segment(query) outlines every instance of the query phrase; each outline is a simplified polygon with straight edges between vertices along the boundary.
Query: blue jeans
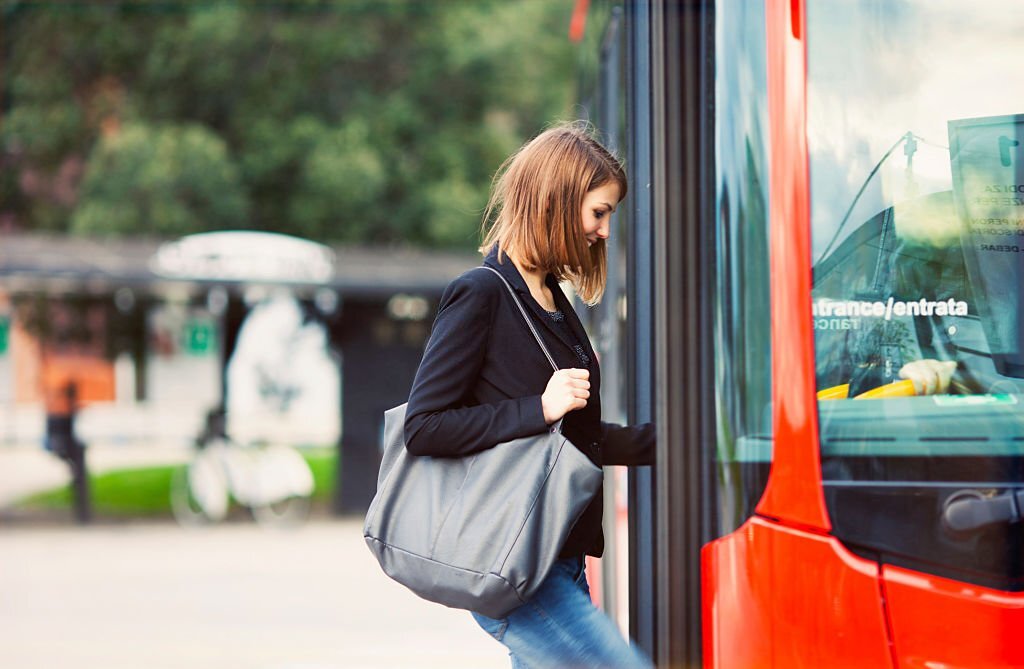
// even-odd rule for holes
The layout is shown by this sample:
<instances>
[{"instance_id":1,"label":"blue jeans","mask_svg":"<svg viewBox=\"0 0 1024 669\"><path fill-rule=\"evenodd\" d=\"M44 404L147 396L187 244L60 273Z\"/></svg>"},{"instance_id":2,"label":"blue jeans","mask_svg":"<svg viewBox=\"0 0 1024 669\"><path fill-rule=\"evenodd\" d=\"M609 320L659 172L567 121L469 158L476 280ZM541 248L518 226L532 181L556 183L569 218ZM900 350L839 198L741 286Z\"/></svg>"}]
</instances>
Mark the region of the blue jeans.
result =
<instances>
[{"instance_id":1,"label":"blue jeans","mask_svg":"<svg viewBox=\"0 0 1024 669\"><path fill-rule=\"evenodd\" d=\"M481 627L510 650L512 669L652 669L653 665L639 650L629 645L611 619L591 603L582 558L568 558L556 562L549 576L530 600L513 611L504 619L492 619L474 612L473 616Z\"/></svg>"}]
</instances>

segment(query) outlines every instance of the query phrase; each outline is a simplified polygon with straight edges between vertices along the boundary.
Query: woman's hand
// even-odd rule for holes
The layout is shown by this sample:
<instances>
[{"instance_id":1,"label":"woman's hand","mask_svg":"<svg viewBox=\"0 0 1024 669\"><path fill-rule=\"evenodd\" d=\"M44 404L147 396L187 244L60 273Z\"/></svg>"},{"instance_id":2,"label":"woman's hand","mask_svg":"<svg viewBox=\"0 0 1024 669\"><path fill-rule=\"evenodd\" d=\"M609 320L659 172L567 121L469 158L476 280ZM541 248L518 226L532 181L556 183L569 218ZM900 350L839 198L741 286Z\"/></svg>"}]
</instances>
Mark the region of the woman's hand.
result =
<instances>
[{"instance_id":1,"label":"woman's hand","mask_svg":"<svg viewBox=\"0 0 1024 669\"><path fill-rule=\"evenodd\" d=\"M955 370L957 365L956 361L940 361L933 359L922 359L904 365L899 372L899 378L911 380L918 395L945 394L950 384L952 374Z\"/></svg>"},{"instance_id":2,"label":"woman's hand","mask_svg":"<svg viewBox=\"0 0 1024 669\"><path fill-rule=\"evenodd\" d=\"M584 408L590 395L589 370L577 368L559 370L553 373L541 398L544 418L549 425L555 422L571 411Z\"/></svg>"}]
</instances>

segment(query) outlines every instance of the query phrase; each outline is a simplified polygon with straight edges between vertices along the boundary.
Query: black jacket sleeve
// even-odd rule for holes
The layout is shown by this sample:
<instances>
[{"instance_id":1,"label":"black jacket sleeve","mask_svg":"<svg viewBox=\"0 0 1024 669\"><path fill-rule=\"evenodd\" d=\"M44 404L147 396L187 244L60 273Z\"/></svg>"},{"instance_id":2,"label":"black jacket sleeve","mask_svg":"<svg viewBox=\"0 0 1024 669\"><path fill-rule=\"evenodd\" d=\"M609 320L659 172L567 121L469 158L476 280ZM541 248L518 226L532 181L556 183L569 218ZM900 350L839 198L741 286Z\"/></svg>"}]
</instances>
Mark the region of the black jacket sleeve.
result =
<instances>
[{"instance_id":1,"label":"black jacket sleeve","mask_svg":"<svg viewBox=\"0 0 1024 669\"><path fill-rule=\"evenodd\" d=\"M487 449L506 441L542 432L547 428L539 395L509 399L487 404L476 404L473 396L484 360L494 314L502 288L497 282L483 281L464 275L451 283L442 298L438 313L410 394L405 423L406 448L414 455L459 456Z\"/></svg>"},{"instance_id":2,"label":"black jacket sleeve","mask_svg":"<svg viewBox=\"0 0 1024 669\"><path fill-rule=\"evenodd\" d=\"M653 465L655 460L656 429L654 423L648 423L626 427L615 424L601 422L604 435L604 440L601 447L602 460L604 465L625 465L632 466Z\"/></svg>"}]
</instances>

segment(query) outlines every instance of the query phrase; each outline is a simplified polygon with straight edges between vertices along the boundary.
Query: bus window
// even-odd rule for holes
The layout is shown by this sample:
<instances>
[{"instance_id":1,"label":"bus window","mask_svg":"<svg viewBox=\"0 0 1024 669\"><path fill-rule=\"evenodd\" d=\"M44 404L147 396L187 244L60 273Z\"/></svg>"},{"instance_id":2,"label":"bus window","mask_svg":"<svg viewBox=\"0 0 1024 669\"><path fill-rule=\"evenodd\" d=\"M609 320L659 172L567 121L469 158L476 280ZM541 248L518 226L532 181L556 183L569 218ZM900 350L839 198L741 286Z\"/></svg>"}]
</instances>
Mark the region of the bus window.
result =
<instances>
[{"instance_id":1,"label":"bus window","mask_svg":"<svg viewBox=\"0 0 1024 669\"><path fill-rule=\"evenodd\" d=\"M716 458L718 499L716 524L719 535L731 532L750 516L765 487L771 456L771 373L768 228L768 136L764 6L742 0L730 0L716 4L716 167L716 284L714 294L715 376L717 432Z\"/></svg>"},{"instance_id":2,"label":"bus window","mask_svg":"<svg viewBox=\"0 0 1024 669\"><path fill-rule=\"evenodd\" d=\"M1010 79L1005 65L1024 53L1024 16L1015 0L957 1L814 0L808 3L808 136L810 167L813 282L812 298L822 464L826 501L835 533L851 550L889 563L1004 590L1024 590L1024 533L1020 502L1024 502L1024 310L1020 292L1024 268L1024 91Z\"/></svg>"}]
</instances>

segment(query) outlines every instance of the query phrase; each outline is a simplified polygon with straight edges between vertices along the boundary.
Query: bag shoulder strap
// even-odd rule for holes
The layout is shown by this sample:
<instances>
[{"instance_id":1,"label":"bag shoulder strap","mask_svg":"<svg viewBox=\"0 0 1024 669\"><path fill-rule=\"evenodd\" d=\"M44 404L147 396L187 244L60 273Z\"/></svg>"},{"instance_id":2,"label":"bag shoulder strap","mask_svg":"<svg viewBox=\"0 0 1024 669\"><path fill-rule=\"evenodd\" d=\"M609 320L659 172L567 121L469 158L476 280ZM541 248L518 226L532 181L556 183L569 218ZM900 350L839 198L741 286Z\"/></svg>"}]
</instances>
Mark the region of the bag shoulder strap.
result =
<instances>
[{"instance_id":1,"label":"bag shoulder strap","mask_svg":"<svg viewBox=\"0 0 1024 669\"><path fill-rule=\"evenodd\" d=\"M525 310L521 302L508 282L498 271L491 267L484 265L481 267L492 272L502 281L519 310L529 329L549 362L556 372L560 369L553 359L547 347L542 340L529 316Z\"/></svg>"}]
</instances>

